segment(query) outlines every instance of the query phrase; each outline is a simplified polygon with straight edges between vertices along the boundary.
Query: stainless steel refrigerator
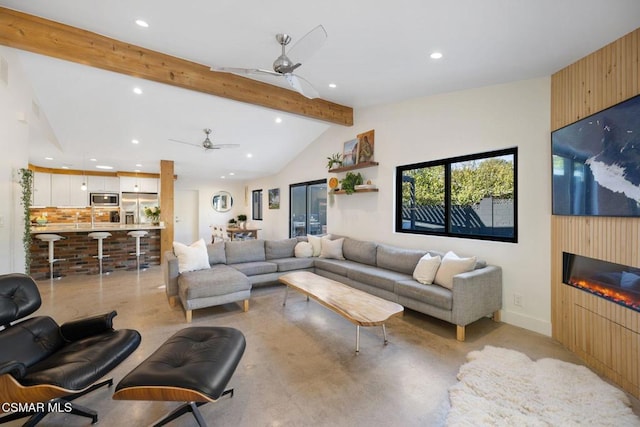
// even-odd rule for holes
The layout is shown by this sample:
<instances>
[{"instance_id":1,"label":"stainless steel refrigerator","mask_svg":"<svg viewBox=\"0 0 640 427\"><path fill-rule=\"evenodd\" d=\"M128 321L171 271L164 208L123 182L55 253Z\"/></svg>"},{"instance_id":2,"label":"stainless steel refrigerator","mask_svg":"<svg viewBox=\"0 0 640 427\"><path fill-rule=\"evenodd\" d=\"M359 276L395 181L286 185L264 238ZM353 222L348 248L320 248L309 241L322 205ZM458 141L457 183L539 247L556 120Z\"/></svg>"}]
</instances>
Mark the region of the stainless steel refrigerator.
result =
<instances>
[{"instance_id":1,"label":"stainless steel refrigerator","mask_svg":"<svg viewBox=\"0 0 640 427\"><path fill-rule=\"evenodd\" d=\"M145 216L144 209L147 207L152 208L160 205L159 204L158 193L142 193L132 192L134 193L123 192L121 198L121 205L123 213L122 218L122 222L126 223L141 224L151 223L150 219Z\"/></svg>"}]
</instances>

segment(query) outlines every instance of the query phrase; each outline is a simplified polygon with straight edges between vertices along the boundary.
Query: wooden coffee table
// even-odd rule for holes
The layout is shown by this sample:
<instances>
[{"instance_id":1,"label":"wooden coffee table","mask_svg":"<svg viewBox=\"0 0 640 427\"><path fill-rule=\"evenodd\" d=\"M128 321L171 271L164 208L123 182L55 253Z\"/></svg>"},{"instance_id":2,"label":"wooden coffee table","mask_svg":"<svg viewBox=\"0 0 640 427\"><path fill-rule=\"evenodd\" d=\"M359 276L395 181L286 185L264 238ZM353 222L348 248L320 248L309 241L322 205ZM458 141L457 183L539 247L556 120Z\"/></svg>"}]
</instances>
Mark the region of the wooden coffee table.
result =
<instances>
[{"instance_id":1,"label":"wooden coffee table","mask_svg":"<svg viewBox=\"0 0 640 427\"><path fill-rule=\"evenodd\" d=\"M278 279L286 285L285 296L282 306L286 305L289 287L295 289L310 297L317 301L321 304L339 314L356 325L356 354L359 353L360 326L382 326L385 346L388 342L385 325L385 321L391 317L403 312L403 307L397 303L391 302L335 281L306 271L287 273Z\"/></svg>"}]
</instances>

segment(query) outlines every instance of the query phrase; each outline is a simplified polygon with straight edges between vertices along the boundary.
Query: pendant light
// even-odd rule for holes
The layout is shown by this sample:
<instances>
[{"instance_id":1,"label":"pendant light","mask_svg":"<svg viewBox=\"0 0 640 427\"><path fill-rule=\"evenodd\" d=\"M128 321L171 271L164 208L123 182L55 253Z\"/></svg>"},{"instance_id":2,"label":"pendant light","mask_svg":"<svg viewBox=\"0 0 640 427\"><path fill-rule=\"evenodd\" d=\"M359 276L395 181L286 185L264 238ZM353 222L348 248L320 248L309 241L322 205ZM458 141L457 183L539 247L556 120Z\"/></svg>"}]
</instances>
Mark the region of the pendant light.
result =
<instances>
[{"instance_id":1,"label":"pendant light","mask_svg":"<svg viewBox=\"0 0 640 427\"><path fill-rule=\"evenodd\" d=\"M83 155L82 162L83 180L83 181L80 188L83 191L87 191L86 177L84 167L84 157Z\"/></svg>"}]
</instances>

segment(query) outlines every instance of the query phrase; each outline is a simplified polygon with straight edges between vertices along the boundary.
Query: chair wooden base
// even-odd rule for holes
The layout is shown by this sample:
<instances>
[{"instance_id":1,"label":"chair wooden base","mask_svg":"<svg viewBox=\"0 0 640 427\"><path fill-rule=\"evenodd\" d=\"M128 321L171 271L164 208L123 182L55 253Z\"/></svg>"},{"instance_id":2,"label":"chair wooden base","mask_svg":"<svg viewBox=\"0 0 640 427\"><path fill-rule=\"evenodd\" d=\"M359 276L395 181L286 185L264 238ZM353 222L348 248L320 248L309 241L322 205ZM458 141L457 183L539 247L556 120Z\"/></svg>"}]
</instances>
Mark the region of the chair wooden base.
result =
<instances>
[{"instance_id":1,"label":"chair wooden base","mask_svg":"<svg viewBox=\"0 0 640 427\"><path fill-rule=\"evenodd\" d=\"M35 396L42 395L43 390L43 386L38 386L33 400L25 399L28 394L29 387L22 388L22 399L17 400L26 403L32 403L36 410L21 411L10 413L0 418L0 424L2 424L30 416L29 420L22 426L34 426L42 420L47 415L52 412L65 412L93 419L91 424L95 424L98 420L97 412L86 407L70 402L86 394L104 386L110 387L114 384L112 379L109 379L95 384L77 393L67 394L64 396L53 398L46 401L41 401ZM60 388L52 388L51 392L60 391Z\"/></svg>"}]
</instances>

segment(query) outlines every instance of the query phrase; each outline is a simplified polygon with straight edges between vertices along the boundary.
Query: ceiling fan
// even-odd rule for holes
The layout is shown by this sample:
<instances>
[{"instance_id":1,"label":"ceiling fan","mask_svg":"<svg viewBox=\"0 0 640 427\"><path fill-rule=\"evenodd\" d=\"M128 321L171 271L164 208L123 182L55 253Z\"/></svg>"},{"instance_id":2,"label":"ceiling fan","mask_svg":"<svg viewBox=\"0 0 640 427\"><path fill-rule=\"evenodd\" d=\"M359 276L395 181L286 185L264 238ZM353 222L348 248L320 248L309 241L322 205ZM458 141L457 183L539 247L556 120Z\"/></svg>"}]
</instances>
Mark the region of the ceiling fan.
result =
<instances>
[{"instance_id":1,"label":"ceiling fan","mask_svg":"<svg viewBox=\"0 0 640 427\"><path fill-rule=\"evenodd\" d=\"M209 136L212 132L212 130L208 128L203 129L206 136L204 140L199 144L178 140L169 138L169 141L176 142L197 147L202 147L205 151L221 149L226 148L234 148L239 147L239 144L215 144L211 141Z\"/></svg>"},{"instance_id":2,"label":"ceiling fan","mask_svg":"<svg viewBox=\"0 0 640 427\"><path fill-rule=\"evenodd\" d=\"M291 88L306 97L311 99L319 97L317 90L305 78L293 73L304 63L323 45L327 38L327 33L322 25L318 25L299 40L287 51L284 49L288 46L292 39L290 35L283 33L276 34L275 38L281 46L281 55L273 62L273 70L248 68L218 67L211 67L212 71L233 73L244 76L249 75L266 75L270 76L283 77Z\"/></svg>"}]
</instances>

